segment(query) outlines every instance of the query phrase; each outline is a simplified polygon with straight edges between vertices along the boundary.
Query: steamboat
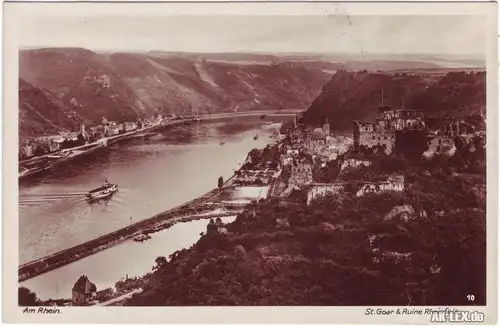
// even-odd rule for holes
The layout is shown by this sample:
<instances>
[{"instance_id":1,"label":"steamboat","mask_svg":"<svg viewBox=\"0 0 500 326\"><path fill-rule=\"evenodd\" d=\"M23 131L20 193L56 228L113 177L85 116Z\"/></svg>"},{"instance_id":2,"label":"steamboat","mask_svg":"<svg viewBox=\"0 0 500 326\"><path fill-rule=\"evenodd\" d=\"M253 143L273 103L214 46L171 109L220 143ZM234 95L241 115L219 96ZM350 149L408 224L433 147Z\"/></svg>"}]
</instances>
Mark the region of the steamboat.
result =
<instances>
[{"instance_id":1,"label":"steamboat","mask_svg":"<svg viewBox=\"0 0 500 326\"><path fill-rule=\"evenodd\" d=\"M86 197L89 202L93 202L98 200L110 198L112 195L118 191L118 185L109 183L110 182L106 181L105 182L101 187L94 189L87 193Z\"/></svg>"}]
</instances>

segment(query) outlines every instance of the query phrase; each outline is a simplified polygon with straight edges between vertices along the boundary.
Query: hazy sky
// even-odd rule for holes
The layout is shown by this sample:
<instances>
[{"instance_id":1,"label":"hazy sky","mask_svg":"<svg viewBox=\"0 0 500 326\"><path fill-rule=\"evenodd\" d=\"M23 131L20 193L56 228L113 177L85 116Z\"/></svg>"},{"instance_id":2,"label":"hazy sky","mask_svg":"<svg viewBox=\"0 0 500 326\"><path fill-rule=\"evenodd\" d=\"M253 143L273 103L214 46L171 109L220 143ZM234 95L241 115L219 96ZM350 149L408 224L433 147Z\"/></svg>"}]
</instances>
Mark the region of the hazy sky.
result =
<instances>
[{"instance_id":1,"label":"hazy sky","mask_svg":"<svg viewBox=\"0 0 500 326\"><path fill-rule=\"evenodd\" d=\"M304 52L327 53L415 53L471 55L484 55L486 43L486 29L484 16L349 16L345 15L327 16L141 16L90 16L50 17L46 15L39 15L20 24L19 41L22 47L48 47L57 46L82 47L94 50L119 51L127 50L138 51L160 50L171 51L206 52Z\"/></svg>"}]
</instances>

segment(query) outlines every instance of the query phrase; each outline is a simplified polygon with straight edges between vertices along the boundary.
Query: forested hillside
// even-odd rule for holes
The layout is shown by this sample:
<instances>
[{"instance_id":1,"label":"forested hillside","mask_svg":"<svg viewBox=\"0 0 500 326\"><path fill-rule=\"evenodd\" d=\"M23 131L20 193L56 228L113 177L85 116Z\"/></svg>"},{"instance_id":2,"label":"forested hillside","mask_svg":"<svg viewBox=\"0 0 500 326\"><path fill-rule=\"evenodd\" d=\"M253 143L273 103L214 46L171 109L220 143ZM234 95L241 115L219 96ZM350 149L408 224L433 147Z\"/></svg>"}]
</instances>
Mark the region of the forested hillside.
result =
<instances>
[{"instance_id":1,"label":"forested hillside","mask_svg":"<svg viewBox=\"0 0 500 326\"><path fill-rule=\"evenodd\" d=\"M424 72L404 73L370 72L366 71L358 72L338 71L325 85L321 92L308 109L305 117L311 124L320 124L324 121L325 117L329 118L332 128L341 130L351 128L353 120L360 120L373 121L377 113L376 107L381 104L397 107L420 109L430 115L441 115L446 114L463 117L484 114L486 110L486 72L449 72L445 74L429 74Z\"/></svg>"}]
</instances>

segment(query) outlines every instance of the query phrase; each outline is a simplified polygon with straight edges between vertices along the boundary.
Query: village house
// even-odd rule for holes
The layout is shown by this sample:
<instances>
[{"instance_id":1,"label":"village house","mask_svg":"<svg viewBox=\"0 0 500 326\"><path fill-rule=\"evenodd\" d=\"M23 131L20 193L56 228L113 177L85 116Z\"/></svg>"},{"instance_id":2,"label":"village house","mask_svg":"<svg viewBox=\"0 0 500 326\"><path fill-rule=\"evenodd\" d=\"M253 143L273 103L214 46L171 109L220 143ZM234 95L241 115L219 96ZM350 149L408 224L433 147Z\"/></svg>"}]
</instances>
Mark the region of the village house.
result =
<instances>
[{"instance_id":1,"label":"village house","mask_svg":"<svg viewBox=\"0 0 500 326\"><path fill-rule=\"evenodd\" d=\"M66 140L71 141L77 141L78 139L79 134L80 136L80 132L72 132L68 133L65 133L63 136Z\"/></svg>"},{"instance_id":2,"label":"village house","mask_svg":"<svg viewBox=\"0 0 500 326\"><path fill-rule=\"evenodd\" d=\"M251 184L262 184L267 185L270 181L273 176L280 171L270 170L240 170L236 179L236 183Z\"/></svg>"},{"instance_id":3,"label":"village house","mask_svg":"<svg viewBox=\"0 0 500 326\"><path fill-rule=\"evenodd\" d=\"M290 177L288 181L289 187L298 188L303 187L301 186L309 184L313 182L312 164L307 160L303 159L303 160L293 162L291 166L291 172Z\"/></svg>"},{"instance_id":4,"label":"village house","mask_svg":"<svg viewBox=\"0 0 500 326\"><path fill-rule=\"evenodd\" d=\"M20 154L21 158L30 158L34 156L35 154L35 144L34 144L31 142L26 142L22 148L21 149Z\"/></svg>"},{"instance_id":5,"label":"village house","mask_svg":"<svg viewBox=\"0 0 500 326\"><path fill-rule=\"evenodd\" d=\"M118 135L120 131L119 127L115 124L113 125L105 125L104 128L104 132L105 136L109 137L111 136Z\"/></svg>"},{"instance_id":6,"label":"village house","mask_svg":"<svg viewBox=\"0 0 500 326\"><path fill-rule=\"evenodd\" d=\"M348 158L343 161L341 165L341 171L349 167L354 167L352 168L363 166L367 167L371 165L371 160L352 158Z\"/></svg>"},{"instance_id":7,"label":"village house","mask_svg":"<svg viewBox=\"0 0 500 326\"><path fill-rule=\"evenodd\" d=\"M325 142L325 140L321 139L310 139L305 141L304 147L308 153L313 154L318 154L323 153L326 149L327 148Z\"/></svg>"},{"instance_id":8,"label":"village house","mask_svg":"<svg viewBox=\"0 0 500 326\"><path fill-rule=\"evenodd\" d=\"M211 218L207 226L207 235L216 234L226 234L228 233L227 229L219 216L215 220L215 221L212 219Z\"/></svg>"},{"instance_id":9,"label":"village house","mask_svg":"<svg viewBox=\"0 0 500 326\"><path fill-rule=\"evenodd\" d=\"M124 122L124 128L126 132L132 131L138 129L138 124L135 122Z\"/></svg>"},{"instance_id":10,"label":"village house","mask_svg":"<svg viewBox=\"0 0 500 326\"><path fill-rule=\"evenodd\" d=\"M72 305L78 306L87 305L96 299L97 290L95 284L89 281L88 276L82 275L76 282L73 287L72 292Z\"/></svg>"},{"instance_id":11,"label":"village house","mask_svg":"<svg viewBox=\"0 0 500 326\"><path fill-rule=\"evenodd\" d=\"M48 140L49 152L53 152L58 151L61 149L61 145L65 140L65 138L64 137L60 135L58 135L54 136L48 137Z\"/></svg>"},{"instance_id":12,"label":"village house","mask_svg":"<svg viewBox=\"0 0 500 326\"><path fill-rule=\"evenodd\" d=\"M282 155L280 159L282 167L283 166L287 166L293 163L294 157L289 155Z\"/></svg>"},{"instance_id":13,"label":"village house","mask_svg":"<svg viewBox=\"0 0 500 326\"><path fill-rule=\"evenodd\" d=\"M396 176L389 177L386 181L371 182L367 182L357 191L356 196L358 197L363 196L369 193L378 193L386 191L397 191L399 192L404 190L404 176L400 175Z\"/></svg>"},{"instance_id":14,"label":"village house","mask_svg":"<svg viewBox=\"0 0 500 326\"><path fill-rule=\"evenodd\" d=\"M339 194L344 189L344 185L339 183L316 183L310 185L307 194L307 205L310 205L313 200L331 195Z\"/></svg>"},{"instance_id":15,"label":"village house","mask_svg":"<svg viewBox=\"0 0 500 326\"><path fill-rule=\"evenodd\" d=\"M100 125L96 126L89 128L89 133L93 139L97 139L102 138L105 134L104 127L103 125Z\"/></svg>"}]
</instances>

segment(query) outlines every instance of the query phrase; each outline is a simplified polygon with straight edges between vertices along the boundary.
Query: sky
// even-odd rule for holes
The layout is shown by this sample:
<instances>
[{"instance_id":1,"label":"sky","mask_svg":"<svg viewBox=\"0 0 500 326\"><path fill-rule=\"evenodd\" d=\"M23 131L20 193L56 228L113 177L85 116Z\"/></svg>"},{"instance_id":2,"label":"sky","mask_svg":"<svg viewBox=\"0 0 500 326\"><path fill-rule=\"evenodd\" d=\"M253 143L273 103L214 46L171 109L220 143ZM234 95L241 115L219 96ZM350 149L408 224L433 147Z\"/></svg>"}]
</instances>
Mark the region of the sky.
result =
<instances>
[{"instance_id":1,"label":"sky","mask_svg":"<svg viewBox=\"0 0 500 326\"><path fill-rule=\"evenodd\" d=\"M25 19L19 27L19 45L24 48L55 47L81 47L96 51L149 51L153 50L193 52L243 52L276 53L290 52L301 53L349 53L384 54L388 53L401 54L443 54L463 56L480 56L484 54L486 45L486 24L483 16L444 16L438 15L374 16L346 15L306 16L210 15L201 16L135 15L92 15L88 14L56 15L33 14L30 19Z\"/></svg>"}]
</instances>

